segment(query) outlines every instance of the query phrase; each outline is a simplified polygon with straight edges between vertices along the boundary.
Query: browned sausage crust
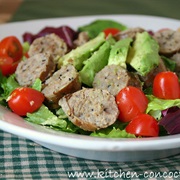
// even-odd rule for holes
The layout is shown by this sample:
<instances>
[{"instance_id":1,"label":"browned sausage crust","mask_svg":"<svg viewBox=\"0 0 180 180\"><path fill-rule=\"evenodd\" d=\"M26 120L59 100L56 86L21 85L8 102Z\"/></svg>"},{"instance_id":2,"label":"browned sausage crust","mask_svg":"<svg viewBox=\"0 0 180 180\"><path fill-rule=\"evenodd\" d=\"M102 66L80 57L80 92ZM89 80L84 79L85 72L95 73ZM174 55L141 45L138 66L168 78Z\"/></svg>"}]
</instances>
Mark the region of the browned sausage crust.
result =
<instances>
[{"instance_id":1,"label":"browned sausage crust","mask_svg":"<svg viewBox=\"0 0 180 180\"><path fill-rule=\"evenodd\" d=\"M65 66L63 66L57 71L48 79L45 81L44 86L42 92L45 96L46 98L47 104L50 108L54 108L58 107L58 103L59 99L63 97L65 94L72 93L80 89L81 89L81 83L79 79L79 75L74 67L75 66L69 65Z\"/></svg>"},{"instance_id":2,"label":"browned sausage crust","mask_svg":"<svg viewBox=\"0 0 180 180\"><path fill-rule=\"evenodd\" d=\"M93 83L93 87L96 88L101 89L105 89L109 91L113 96L117 95L119 91L123 88L127 86L133 86L137 87L141 89L142 84L138 77L134 74L129 72L125 69L118 65L110 65L106 66L100 71L96 74Z\"/></svg>"},{"instance_id":3,"label":"browned sausage crust","mask_svg":"<svg viewBox=\"0 0 180 180\"><path fill-rule=\"evenodd\" d=\"M46 53L39 53L31 57L26 60L24 60L19 63L15 72L16 76L16 79L21 86L32 86L32 85L37 78L38 78L43 82L54 73L55 69L55 64L51 55Z\"/></svg>"},{"instance_id":4,"label":"browned sausage crust","mask_svg":"<svg viewBox=\"0 0 180 180\"><path fill-rule=\"evenodd\" d=\"M116 120L119 114L119 113L115 99L113 95L112 95L107 91L106 90L94 89L93 88L89 89L84 88L84 89L78 91L72 94L67 95L60 99L59 104L67 115L70 121L77 126L87 131L94 131L103 128L105 128L113 124Z\"/></svg>"}]
</instances>

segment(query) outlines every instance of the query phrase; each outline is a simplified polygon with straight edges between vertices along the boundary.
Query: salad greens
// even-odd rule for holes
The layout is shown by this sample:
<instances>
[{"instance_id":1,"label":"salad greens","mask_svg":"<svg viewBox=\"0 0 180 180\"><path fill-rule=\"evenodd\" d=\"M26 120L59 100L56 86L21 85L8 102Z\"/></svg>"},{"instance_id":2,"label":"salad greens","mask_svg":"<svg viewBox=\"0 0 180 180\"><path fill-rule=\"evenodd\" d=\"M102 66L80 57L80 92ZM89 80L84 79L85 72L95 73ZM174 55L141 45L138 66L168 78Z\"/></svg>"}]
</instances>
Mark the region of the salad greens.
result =
<instances>
[{"instance_id":1,"label":"salad greens","mask_svg":"<svg viewBox=\"0 0 180 180\"><path fill-rule=\"evenodd\" d=\"M150 114L155 117L155 118L160 120L160 119L162 116L162 111L172 107L180 107L180 99L170 100L161 99L154 97L156 96L151 95L147 95L147 96L149 100L148 106L146 110L146 113Z\"/></svg>"},{"instance_id":2,"label":"salad greens","mask_svg":"<svg viewBox=\"0 0 180 180\"><path fill-rule=\"evenodd\" d=\"M87 25L79 27L79 31L87 31L91 39L85 44L71 51L59 59L59 66L69 64L69 58L73 59L73 64L77 70L79 70L82 82L88 86L91 87L95 74L102 69L105 65L116 64L120 65L126 69L126 61L128 58L128 63L132 65L140 74L144 75L151 71L152 68L159 63L158 47L157 43L146 33L139 34L137 39L131 48L132 38L127 38L117 42L114 42L109 36L109 39L106 39L104 33L100 33L104 29L108 27L114 27L124 31L127 27L123 25L113 21L98 20ZM127 123L123 123L119 121L117 121L112 125L104 129L101 129L94 132L88 132L81 129L73 124L68 118L61 108L52 111L47 108L49 107L42 105L36 112L32 113L28 113L24 119L32 123L38 124L52 129L72 133L88 135L96 137L117 138L134 138L137 136L127 133L125 130ZM150 93L146 95L149 101L148 106L146 112L147 113L153 116L159 121L163 116L163 111L173 107L177 107L180 108L180 99L170 100L165 100L157 98ZM11 75L8 77L3 76L0 71L0 105L7 106L6 101L10 94L15 88L19 87L19 85L15 79L15 74ZM172 72L175 68L175 63L163 56L161 57ZM37 79L31 87L41 92L42 84L40 79ZM25 52L27 52L29 48L29 43L24 43L23 47ZM161 126L160 136L161 136L167 133ZM144 64L140 60L139 62L139 57L143 57ZM149 57L155 61L148 62L147 60ZM141 45L142 41L144 43L143 50ZM151 88L150 91L146 90L143 92L151 92ZM130 54L128 57L128 53Z\"/></svg>"},{"instance_id":3,"label":"salad greens","mask_svg":"<svg viewBox=\"0 0 180 180\"><path fill-rule=\"evenodd\" d=\"M90 38L94 38L101 32L107 28L111 27L112 28L116 28L122 31L127 29L127 26L124 25L115 21L111 20L98 20L94 21L91 23L87 25L79 27L78 29L81 33L81 31L87 32Z\"/></svg>"}]
</instances>

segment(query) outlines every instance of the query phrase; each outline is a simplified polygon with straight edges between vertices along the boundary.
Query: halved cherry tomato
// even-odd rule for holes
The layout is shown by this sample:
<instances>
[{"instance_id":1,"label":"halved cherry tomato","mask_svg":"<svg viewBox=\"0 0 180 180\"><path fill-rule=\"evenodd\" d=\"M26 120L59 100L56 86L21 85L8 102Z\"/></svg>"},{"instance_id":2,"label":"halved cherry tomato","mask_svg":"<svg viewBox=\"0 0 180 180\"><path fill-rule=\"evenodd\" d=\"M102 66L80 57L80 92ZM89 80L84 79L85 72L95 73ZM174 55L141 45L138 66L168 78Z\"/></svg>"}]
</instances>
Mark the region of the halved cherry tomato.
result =
<instances>
[{"instance_id":1,"label":"halved cherry tomato","mask_svg":"<svg viewBox=\"0 0 180 180\"><path fill-rule=\"evenodd\" d=\"M31 88L27 87L19 87L21 88L16 88L11 94L7 101L10 108L13 112L21 116L25 116L27 113L31 113L39 109L42 104L44 100L44 96L41 92Z\"/></svg>"},{"instance_id":2,"label":"halved cherry tomato","mask_svg":"<svg viewBox=\"0 0 180 180\"><path fill-rule=\"evenodd\" d=\"M148 100L144 93L139 89L135 87L131 86L130 86L123 88L116 96L116 100L120 114L119 115L119 120L123 122L127 122L132 120L133 118L139 114L144 113L146 109L148 104Z\"/></svg>"},{"instance_id":3,"label":"halved cherry tomato","mask_svg":"<svg viewBox=\"0 0 180 180\"><path fill-rule=\"evenodd\" d=\"M120 33L120 30L116 28L108 28L103 31L104 32L106 37L110 34L114 35L118 33L119 31Z\"/></svg>"},{"instance_id":4,"label":"halved cherry tomato","mask_svg":"<svg viewBox=\"0 0 180 180\"><path fill-rule=\"evenodd\" d=\"M3 75L6 76L14 73L18 64L18 62L16 62L14 63L12 58L7 56L0 56L0 69Z\"/></svg>"},{"instance_id":5,"label":"halved cherry tomato","mask_svg":"<svg viewBox=\"0 0 180 180\"><path fill-rule=\"evenodd\" d=\"M159 134L159 128L158 123L155 118L147 114L141 114L137 116L133 119L132 120L126 127L126 131L129 133L133 134L137 136L155 137L157 137Z\"/></svg>"},{"instance_id":6,"label":"halved cherry tomato","mask_svg":"<svg viewBox=\"0 0 180 180\"><path fill-rule=\"evenodd\" d=\"M18 61L22 58L23 54L23 49L21 44L19 40L14 36L9 36L1 40L0 45L0 55L7 56L11 57L14 61L14 62Z\"/></svg>"},{"instance_id":7,"label":"halved cherry tomato","mask_svg":"<svg viewBox=\"0 0 180 180\"><path fill-rule=\"evenodd\" d=\"M179 92L180 92L179 82L178 79L177 75L174 72L168 71L164 72L161 72L156 75L153 82L153 95L159 98L164 99L175 99L180 98Z\"/></svg>"}]
</instances>

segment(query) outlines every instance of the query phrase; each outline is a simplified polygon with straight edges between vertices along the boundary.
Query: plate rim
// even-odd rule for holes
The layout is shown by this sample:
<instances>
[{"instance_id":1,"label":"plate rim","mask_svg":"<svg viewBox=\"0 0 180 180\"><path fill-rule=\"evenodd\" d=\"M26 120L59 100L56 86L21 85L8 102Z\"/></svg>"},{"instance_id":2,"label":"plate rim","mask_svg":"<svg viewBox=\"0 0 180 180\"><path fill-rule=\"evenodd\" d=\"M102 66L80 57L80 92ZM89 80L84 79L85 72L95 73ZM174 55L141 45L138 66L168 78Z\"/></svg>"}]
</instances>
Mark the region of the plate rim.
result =
<instances>
[{"instance_id":1,"label":"plate rim","mask_svg":"<svg viewBox=\"0 0 180 180\"><path fill-rule=\"evenodd\" d=\"M10 113L15 119L21 123L22 120L22 126L19 126L15 125L11 118L10 119L11 122L6 122L6 120L4 120L0 119L0 129L1 129L12 134L17 135L21 137L24 137L33 141L36 141L46 143L48 139L52 139L47 143L49 144L79 149L96 150L115 151L120 151L127 150L125 151L140 150L146 151L149 150L162 150L169 149L180 148L180 134L168 136L157 137L145 138L141 139L135 138L105 138L95 137L83 135L74 134L66 132L61 131L57 131L57 132L51 129L48 129L42 126L27 122L22 118L15 114L11 112L6 108L0 106L0 110L4 109L3 111ZM33 125L32 128L37 127L42 130L46 131L47 132L42 132L35 129L31 129L31 125ZM28 129L24 127L21 127L25 125L29 125ZM86 143L86 146L82 146L81 143ZM108 142L108 147L104 145ZM71 144L72 140L75 144ZM169 144L171 144L170 148ZM159 145L157 146L154 145Z\"/></svg>"}]
</instances>

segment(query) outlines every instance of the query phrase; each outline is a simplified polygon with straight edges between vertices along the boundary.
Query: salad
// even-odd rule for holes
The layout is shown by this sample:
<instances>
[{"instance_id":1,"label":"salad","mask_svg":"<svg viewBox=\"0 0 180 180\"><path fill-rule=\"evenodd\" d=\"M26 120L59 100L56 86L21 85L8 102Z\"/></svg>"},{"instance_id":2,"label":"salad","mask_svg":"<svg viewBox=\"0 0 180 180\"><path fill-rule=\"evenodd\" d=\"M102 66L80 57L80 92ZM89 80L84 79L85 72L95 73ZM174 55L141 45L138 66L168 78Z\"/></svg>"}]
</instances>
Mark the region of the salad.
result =
<instances>
[{"instance_id":1,"label":"salad","mask_svg":"<svg viewBox=\"0 0 180 180\"><path fill-rule=\"evenodd\" d=\"M41 125L54 130L99 137L114 138L128 138L155 137L180 133L180 100L179 69L180 33L178 30L162 29L156 32L151 31L140 28L130 28L123 24L110 20L96 20L89 24L80 27L76 30L69 26L51 27L47 27L43 29L37 34L32 34L27 32L22 35L24 42L22 43L14 36L9 36L0 40L0 104L8 108L15 113L21 116L27 121Z\"/></svg>"}]
</instances>

